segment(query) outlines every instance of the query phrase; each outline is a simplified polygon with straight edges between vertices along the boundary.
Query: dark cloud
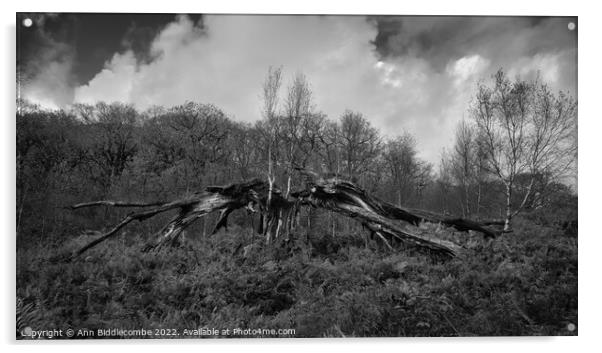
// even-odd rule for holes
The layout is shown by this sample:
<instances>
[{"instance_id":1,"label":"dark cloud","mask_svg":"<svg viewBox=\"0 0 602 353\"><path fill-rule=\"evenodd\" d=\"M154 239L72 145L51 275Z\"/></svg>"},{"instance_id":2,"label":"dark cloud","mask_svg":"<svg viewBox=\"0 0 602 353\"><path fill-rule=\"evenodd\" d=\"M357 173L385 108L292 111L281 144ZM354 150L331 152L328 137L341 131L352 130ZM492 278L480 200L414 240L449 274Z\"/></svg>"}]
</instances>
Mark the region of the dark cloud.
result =
<instances>
[{"instance_id":1,"label":"dark cloud","mask_svg":"<svg viewBox=\"0 0 602 353\"><path fill-rule=\"evenodd\" d=\"M29 28L19 26L21 37L18 44L21 56L26 63L41 52L47 51L48 44L69 47L73 60L72 75L78 84L86 83L96 75L113 56L117 52L127 49L132 49L139 59L147 59L149 46L153 39L165 26L174 21L176 15L172 14L84 13L62 13L52 14L30 13L19 13L17 17L20 24L24 18L32 18L35 25ZM197 21L202 15L193 15ZM52 43L45 39L52 38Z\"/></svg>"},{"instance_id":2,"label":"dark cloud","mask_svg":"<svg viewBox=\"0 0 602 353\"><path fill-rule=\"evenodd\" d=\"M124 49L132 51L136 56L137 61L143 63L150 62L152 59L150 52L152 41L158 33L160 29L148 26L140 26L133 24L126 32L122 40L122 45Z\"/></svg>"},{"instance_id":3,"label":"dark cloud","mask_svg":"<svg viewBox=\"0 0 602 353\"><path fill-rule=\"evenodd\" d=\"M44 69L44 63L48 61L63 61L70 60L74 54L73 48L61 40L62 34L56 33L54 29L59 15L51 14L21 13L17 15L17 21L19 25L17 33L17 65L21 72L23 78L26 79L34 76ZM26 27L22 22L26 19L32 20L30 27Z\"/></svg>"},{"instance_id":4,"label":"dark cloud","mask_svg":"<svg viewBox=\"0 0 602 353\"><path fill-rule=\"evenodd\" d=\"M411 56L427 60L438 71L443 70L449 62L467 55L476 54L492 58L506 58L519 56L532 56L538 53L576 48L577 31L568 31L567 26L570 21L576 22L576 18L550 17L464 17L442 16L438 17L420 16L401 17L397 16L372 17L379 31L373 42L377 53L383 58Z\"/></svg>"},{"instance_id":5,"label":"dark cloud","mask_svg":"<svg viewBox=\"0 0 602 353\"><path fill-rule=\"evenodd\" d=\"M167 17L162 17L156 18L155 15L147 15L147 17L140 17L140 15L134 15L132 19L131 25L126 31L120 43L125 51L129 50L133 52L138 62L143 64L151 62L154 58L151 52L151 46L154 39L167 25L175 20L175 15L164 15ZM203 27L202 15L197 14L195 15L189 15L189 18L196 23L199 28Z\"/></svg>"},{"instance_id":6,"label":"dark cloud","mask_svg":"<svg viewBox=\"0 0 602 353\"><path fill-rule=\"evenodd\" d=\"M39 103L47 104L56 107L71 103L73 99L74 86L76 79L73 73L73 64L75 56L74 48L64 41L70 31L66 30L59 15L55 14L21 13L17 15L18 28L17 33L17 76L20 94L35 100ZM24 19L31 19L31 24L30 28L24 25ZM70 25L72 21L65 22Z\"/></svg>"}]
</instances>

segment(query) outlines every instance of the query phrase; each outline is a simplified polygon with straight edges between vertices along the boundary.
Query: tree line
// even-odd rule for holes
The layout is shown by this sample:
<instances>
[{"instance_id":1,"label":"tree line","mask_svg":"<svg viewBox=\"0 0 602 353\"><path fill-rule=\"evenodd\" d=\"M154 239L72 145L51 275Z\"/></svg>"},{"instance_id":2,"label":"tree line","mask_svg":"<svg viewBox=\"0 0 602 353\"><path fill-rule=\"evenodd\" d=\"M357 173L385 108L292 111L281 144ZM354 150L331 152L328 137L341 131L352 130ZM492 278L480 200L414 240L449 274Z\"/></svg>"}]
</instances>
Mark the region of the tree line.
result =
<instances>
[{"instance_id":1,"label":"tree line","mask_svg":"<svg viewBox=\"0 0 602 353\"><path fill-rule=\"evenodd\" d=\"M172 107L155 106L143 111L124 103L77 104L61 110L48 110L22 100L17 102L17 234L43 234L59 230L66 220L59 207L84 200L114 198L152 201L172 198L197 191L208 185L224 184L256 177L268 179L287 196L304 181L294 170L299 167L347 177L377 197L400 206L420 208L476 219L503 219L507 230L511 229L511 220L521 213L537 214L544 222L549 209L563 209L569 219L576 210L576 196L566 181L576 162L576 100L563 93L554 93L543 83L509 79L501 69L491 80L480 83L469 111L471 119L458 124L453 148L443 153L438 169L420 158L416 138L406 131L393 138L385 138L361 112L347 110L337 118L329 118L317 108L308 78L300 73L294 75L284 88L282 68L270 68L260 89L262 119L254 123L236 121L212 104L189 102ZM340 222L332 215L326 220L316 215L308 215L309 223L324 229L348 229L348 221Z\"/></svg>"}]
</instances>

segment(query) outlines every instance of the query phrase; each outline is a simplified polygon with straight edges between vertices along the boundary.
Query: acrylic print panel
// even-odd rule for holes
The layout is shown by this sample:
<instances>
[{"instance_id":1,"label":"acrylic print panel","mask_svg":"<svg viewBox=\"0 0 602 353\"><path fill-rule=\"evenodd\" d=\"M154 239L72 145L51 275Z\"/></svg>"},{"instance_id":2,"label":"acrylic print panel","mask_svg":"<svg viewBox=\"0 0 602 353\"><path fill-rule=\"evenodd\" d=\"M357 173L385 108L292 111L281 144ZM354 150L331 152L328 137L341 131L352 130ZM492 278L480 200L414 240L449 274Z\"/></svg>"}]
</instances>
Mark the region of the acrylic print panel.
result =
<instances>
[{"instance_id":1,"label":"acrylic print panel","mask_svg":"<svg viewBox=\"0 0 602 353\"><path fill-rule=\"evenodd\" d=\"M16 339L272 338L577 335L577 17L305 16L263 15L17 13L16 215L17 219Z\"/></svg>"}]
</instances>

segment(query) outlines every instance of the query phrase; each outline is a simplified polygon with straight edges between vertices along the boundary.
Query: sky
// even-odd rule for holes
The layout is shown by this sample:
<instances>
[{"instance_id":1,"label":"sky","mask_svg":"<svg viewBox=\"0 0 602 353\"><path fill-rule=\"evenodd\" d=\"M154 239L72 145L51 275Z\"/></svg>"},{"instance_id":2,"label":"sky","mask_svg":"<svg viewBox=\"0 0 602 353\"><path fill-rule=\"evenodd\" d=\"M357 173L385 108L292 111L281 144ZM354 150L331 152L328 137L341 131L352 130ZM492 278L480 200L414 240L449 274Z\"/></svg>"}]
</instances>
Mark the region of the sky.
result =
<instances>
[{"instance_id":1,"label":"sky","mask_svg":"<svg viewBox=\"0 0 602 353\"><path fill-rule=\"evenodd\" d=\"M346 110L361 112L384 136L391 137L408 132L416 137L419 157L437 165L443 150L453 144L455 126L463 119L468 119L468 109L479 80L488 80L501 67L512 77L534 79L537 75L555 91L562 90L577 98L577 19L565 17L475 17L223 15L125 14L18 14L17 48L18 96L48 108L65 108L74 103L127 102L142 110L155 105L171 106L190 101L215 104L235 120L252 122L261 118L261 86L269 67L283 67L284 90L297 72L304 73L310 83L316 109L337 120ZM31 27L22 26L22 20L27 17L34 21Z\"/></svg>"}]
</instances>

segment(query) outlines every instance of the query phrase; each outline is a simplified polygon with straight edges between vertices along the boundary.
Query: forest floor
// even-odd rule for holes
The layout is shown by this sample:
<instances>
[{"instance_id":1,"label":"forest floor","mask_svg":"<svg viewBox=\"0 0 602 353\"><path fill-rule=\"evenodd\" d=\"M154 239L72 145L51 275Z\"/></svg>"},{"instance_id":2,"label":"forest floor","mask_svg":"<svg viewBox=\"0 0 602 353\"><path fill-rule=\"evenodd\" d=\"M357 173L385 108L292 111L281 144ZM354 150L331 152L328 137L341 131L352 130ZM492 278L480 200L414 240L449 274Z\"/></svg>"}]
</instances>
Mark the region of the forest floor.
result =
<instances>
[{"instance_id":1,"label":"forest floor","mask_svg":"<svg viewBox=\"0 0 602 353\"><path fill-rule=\"evenodd\" d=\"M98 330L118 329L151 331L150 336L130 331L131 337L176 338L195 337L242 337L443 336L570 335L577 335L577 238L565 235L562 231L538 226L526 221L517 220L514 233L486 241L478 234L458 233L432 226L421 229L443 239L451 240L465 247L460 257L450 260L437 260L411 249L392 251L357 237L324 235L286 241L282 239L267 247L259 236L252 237L248 229L235 228L201 239L187 239L180 246L147 253L140 252L143 237L128 235L107 241L70 264L52 261L53 257L66 250L74 250L91 239L84 235L54 244L26 244L17 248L17 338L22 338L22 332L73 328L78 338L91 331L91 338L121 337L119 333Z\"/></svg>"}]
</instances>

